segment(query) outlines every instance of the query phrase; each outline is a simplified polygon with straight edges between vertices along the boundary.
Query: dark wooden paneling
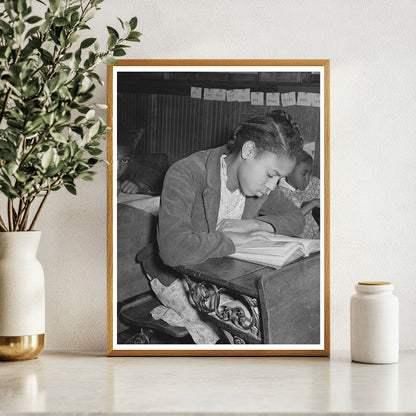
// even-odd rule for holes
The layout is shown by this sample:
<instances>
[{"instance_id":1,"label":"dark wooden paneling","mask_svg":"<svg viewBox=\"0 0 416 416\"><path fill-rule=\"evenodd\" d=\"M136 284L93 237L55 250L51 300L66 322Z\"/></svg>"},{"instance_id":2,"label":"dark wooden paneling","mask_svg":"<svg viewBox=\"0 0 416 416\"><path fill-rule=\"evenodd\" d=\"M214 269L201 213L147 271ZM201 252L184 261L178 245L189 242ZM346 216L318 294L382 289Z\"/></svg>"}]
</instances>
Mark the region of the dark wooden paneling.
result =
<instances>
[{"instance_id":1,"label":"dark wooden paneling","mask_svg":"<svg viewBox=\"0 0 416 416\"><path fill-rule=\"evenodd\" d=\"M305 142L311 142L319 140L319 108L295 106L287 107L252 106L251 103L208 101L197 99L193 99L188 96L166 95L135 93L118 94L118 130L123 133L129 131L144 128L145 132L143 138L139 144L139 153L167 153L170 161L172 163L197 151L218 146L227 142L230 136L239 123L254 114L263 114L278 108L283 109L291 115L299 126ZM314 164L319 167L319 151Z\"/></svg>"}]
</instances>

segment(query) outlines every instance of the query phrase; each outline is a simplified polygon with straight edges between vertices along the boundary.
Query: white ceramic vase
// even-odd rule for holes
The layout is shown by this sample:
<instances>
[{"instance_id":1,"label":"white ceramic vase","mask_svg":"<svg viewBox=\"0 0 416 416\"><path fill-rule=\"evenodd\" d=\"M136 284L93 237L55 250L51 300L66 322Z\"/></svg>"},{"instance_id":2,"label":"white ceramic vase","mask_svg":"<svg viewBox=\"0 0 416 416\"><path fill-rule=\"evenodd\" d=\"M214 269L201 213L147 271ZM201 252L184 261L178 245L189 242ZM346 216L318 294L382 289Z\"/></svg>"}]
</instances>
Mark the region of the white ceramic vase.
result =
<instances>
[{"instance_id":1,"label":"white ceramic vase","mask_svg":"<svg viewBox=\"0 0 416 416\"><path fill-rule=\"evenodd\" d=\"M41 231L28 231L26 232L0 232L0 360L26 360L36 358L42 351L44 347L45 327L45 294L43 269L36 256L41 236Z\"/></svg>"}]
</instances>

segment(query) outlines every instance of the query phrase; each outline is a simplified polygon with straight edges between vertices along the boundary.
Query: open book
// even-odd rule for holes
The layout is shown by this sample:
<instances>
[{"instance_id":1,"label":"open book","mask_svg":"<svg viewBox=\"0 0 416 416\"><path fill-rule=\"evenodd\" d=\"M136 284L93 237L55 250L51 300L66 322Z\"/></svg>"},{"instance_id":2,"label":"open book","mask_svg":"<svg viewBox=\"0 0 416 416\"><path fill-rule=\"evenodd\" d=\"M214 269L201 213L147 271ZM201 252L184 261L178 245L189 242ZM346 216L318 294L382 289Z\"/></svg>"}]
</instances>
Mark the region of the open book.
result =
<instances>
[{"instance_id":1,"label":"open book","mask_svg":"<svg viewBox=\"0 0 416 416\"><path fill-rule=\"evenodd\" d=\"M320 251L320 239L305 239L273 234L267 240L252 242L240 247L236 253L229 255L231 257L249 262L256 263L277 268L279 268L295 260L300 257L307 257L312 253Z\"/></svg>"}]
</instances>

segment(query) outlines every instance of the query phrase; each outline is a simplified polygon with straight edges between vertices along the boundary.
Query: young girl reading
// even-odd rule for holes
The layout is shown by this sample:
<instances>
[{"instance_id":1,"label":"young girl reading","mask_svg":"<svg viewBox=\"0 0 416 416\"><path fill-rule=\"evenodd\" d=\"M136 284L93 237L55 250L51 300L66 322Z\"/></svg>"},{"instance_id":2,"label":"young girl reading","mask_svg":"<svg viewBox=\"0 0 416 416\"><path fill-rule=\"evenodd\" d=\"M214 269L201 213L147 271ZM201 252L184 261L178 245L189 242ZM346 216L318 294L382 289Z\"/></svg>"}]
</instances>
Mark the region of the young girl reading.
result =
<instances>
[{"instance_id":1,"label":"young girl reading","mask_svg":"<svg viewBox=\"0 0 416 416\"><path fill-rule=\"evenodd\" d=\"M320 229L312 214L312 209L320 207L320 182L319 178L312 176L313 160L311 156L303 150L301 158L293 171L286 178L279 181L279 187L285 196L293 202L298 207L299 207L305 216L305 227L300 236L300 237L305 238L317 239L320 238Z\"/></svg>"},{"instance_id":2,"label":"young girl reading","mask_svg":"<svg viewBox=\"0 0 416 416\"><path fill-rule=\"evenodd\" d=\"M170 266L196 264L211 258L223 257L235 252L236 248L248 242L264 239L267 234L274 233L297 236L302 232L305 222L303 213L276 188L279 179L290 174L302 152L303 142L296 125L288 114L282 111L277 111L265 116L255 116L244 122L236 129L232 138L226 146L198 152L174 164L167 172L162 190L158 229L159 254L164 263ZM196 311L189 302L186 294L187 288L185 280L165 272L157 275L149 274L152 289L167 308L156 311L154 317L187 328L196 343L215 343L219 338L210 325L200 319Z\"/></svg>"}]
</instances>

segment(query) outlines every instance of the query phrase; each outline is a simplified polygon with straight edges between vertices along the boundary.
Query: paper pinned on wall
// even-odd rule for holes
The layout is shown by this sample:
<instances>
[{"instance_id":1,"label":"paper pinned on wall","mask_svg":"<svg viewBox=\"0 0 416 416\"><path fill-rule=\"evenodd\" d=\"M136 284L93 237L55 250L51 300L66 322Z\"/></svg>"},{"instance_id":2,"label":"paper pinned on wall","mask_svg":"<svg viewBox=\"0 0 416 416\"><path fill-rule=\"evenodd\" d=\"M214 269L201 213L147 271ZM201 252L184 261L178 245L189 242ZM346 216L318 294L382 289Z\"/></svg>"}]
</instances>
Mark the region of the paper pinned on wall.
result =
<instances>
[{"instance_id":1,"label":"paper pinned on wall","mask_svg":"<svg viewBox=\"0 0 416 416\"><path fill-rule=\"evenodd\" d=\"M212 100L214 99L214 95L215 93L214 89L206 88L204 88L204 100Z\"/></svg>"},{"instance_id":2,"label":"paper pinned on wall","mask_svg":"<svg viewBox=\"0 0 416 416\"><path fill-rule=\"evenodd\" d=\"M282 93L281 96L282 106L284 107L296 105L296 93L294 92L291 92L287 93Z\"/></svg>"},{"instance_id":3,"label":"paper pinned on wall","mask_svg":"<svg viewBox=\"0 0 416 416\"><path fill-rule=\"evenodd\" d=\"M202 97L202 88L198 87L191 87L191 98L201 99Z\"/></svg>"},{"instance_id":4,"label":"paper pinned on wall","mask_svg":"<svg viewBox=\"0 0 416 416\"><path fill-rule=\"evenodd\" d=\"M249 88L247 89L243 89L237 90L238 92L238 101L241 102L250 102L251 100L250 94L250 90Z\"/></svg>"},{"instance_id":5,"label":"paper pinned on wall","mask_svg":"<svg viewBox=\"0 0 416 416\"><path fill-rule=\"evenodd\" d=\"M266 105L269 106L279 106L280 104L280 93L266 93Z\"/></svg>"},{"instance_id":6,"label":"paper pinned on wall","mask_svg":"<svg viewBox=\"0 0 416 416\"><path fill-rule=\"evenodd\" d=\"M227 101L229 102L233 102L238 101L238 90L233 89L231 90L227 90L226 97L227 95Z\"/></svg>"},{"instance_id":7,"label":"paper pinned on wall","mask_svg":"<svg viewBox=\"0 0 416 416\"><path fill-rule=\"evenodd\" d=\"M214 97L213 99L217 101L226 101L226 90L224 89L214 89Z\"/></svg>"},{"instance_id":8,"label":"paper pinned on wall","mask_svg":"<svg viewBox=\"0 0 416 416\"><path fill-rule=\"evenodd\" d=\"M312 101L312 106L315 107L320 107L320 94L318 93L313 93L312 96L313 94Z\"/></svg>"},{"instance_id":9,"label":"paper pinned on wall","mask_svg":"<svg viewBox=\"0 0 416 416\"><path fill-rule=\"evenodd\" d=\"M251 104L254 105L260 106L264 105L264 93L262 92L251 92Z\"/></svg>"},{"instance_id":10,"label":"paper pinned on wall","mask_svg":"<svg viewBox=\"0 0 416 416\"><path fill-rule=\"evenodd\" d=\"M300 106L311 106L312 104L312 100L313 98L311 93L299 92L298 91L297 101L297 105Z\"/></svg>"}]
</instances>

